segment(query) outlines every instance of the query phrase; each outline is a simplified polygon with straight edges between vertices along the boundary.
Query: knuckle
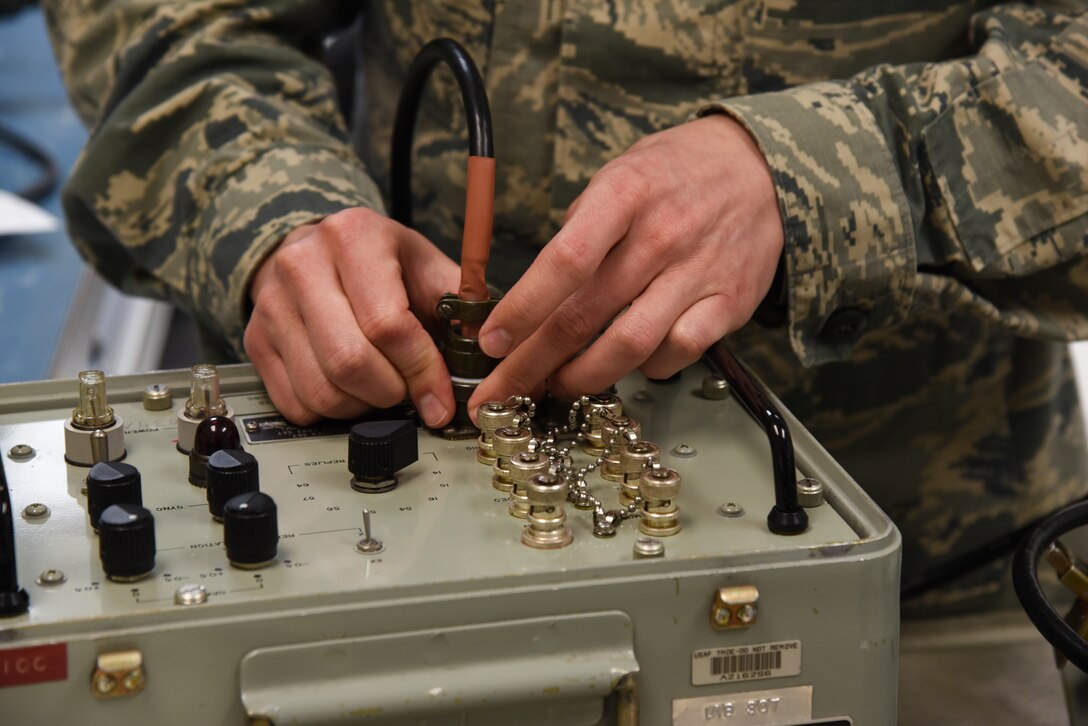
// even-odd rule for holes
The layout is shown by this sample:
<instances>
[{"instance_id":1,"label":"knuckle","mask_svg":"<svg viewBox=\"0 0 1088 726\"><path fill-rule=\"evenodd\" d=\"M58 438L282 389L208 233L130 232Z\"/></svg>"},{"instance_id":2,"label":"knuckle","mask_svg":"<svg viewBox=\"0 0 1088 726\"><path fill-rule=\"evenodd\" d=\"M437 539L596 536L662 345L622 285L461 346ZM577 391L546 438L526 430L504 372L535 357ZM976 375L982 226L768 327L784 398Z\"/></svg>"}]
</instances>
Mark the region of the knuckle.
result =
<instances>
[{"instance_id":1,"label":"knuckle","mask_svg":"<svg viewBox=\"0 0 1088 726\"><path fill-rule=\"evenodd\" d=\"M312 376L306 378L301 384L300 392L303 404L312 411L322 415L333 415L341 405L347 400L347 396L330 382L322 376Z\"/></svg>"},{"instance_id":2,"label":"knuckle","mask_svg":"<svg viewBox=\"0 0 1088 726\"><path fill-rule=\"evenodd\" d=\"M652 330L647 325L635 323L623 326L612 335L612 342L620 359L641 362L650 357L657 347L658 341Z\"/></svg>"},{"instance_id":3,"label":"knuckle","mask_svg":"<svg viewBox=\"0 0 1088 726\"><path fill-rule=\"evenodd\" d=\"M363 323L362 328L365 335L379 350L385 350L389 347L403 341L414 332L414 324L415 320L406 310L372 315Z\"/></svg>"},{"instance_id":4,"label":"knuckle","mask_svg":"<svg viewBox=\"0 0 1088 726\"><path fill-rule=\"evenodd\" d=\"M354 209L350 208L339 211L324 218L319 225L320 230L325 234L335 238L350 236L351 232L355 229L357 222L357 216Z\"/></svg>"},{"instance_id":5,"label":"knuckle","mask_svg":"<svg viewBox=\"0 0 1088 726\"><path fill-rule=\"evenodd\" d=\"M367 352L362 345L349 343L340 346L322 361L322 368L330 380L334 382L349 381L354 380L365 374L369 363Z\"/></svg>"},{"instance_id":6,"label":"knuckle","mask_svg":"<svg viewBox=\"0 0 1088 726\"><path fill-rule=\"evenodd\" d=\"M584 238L572 235L568 235L555 242L549 259L555 272L561 274L566 274L572 269L577 269L585 265L591 254L589 242Z\"/></svg>"},{"instance_id":7,"label":"knuckle","mask_svg":"<svg viewBox=\"0 0 1088 726\"><path fill-rule=\"evenodd\" d=\"M247 356L252 360L256 360L260 359L264 351L261 338L257 330L257 325L251 321L246 327L243 334L243 347Z\"/></svg>"},{"instance_id":8,"label":"knuckle","mask_svg":"<svg viewBox=\"0 0 1088 726\"><path fill-rule=\"evenodd\" d=\"M677 324L669 334L670 345L685 359L685 363L698 358L714 341L706 331L698 327L691 325Z\"/></svg>"},{"instance_id":9,"label":"knuckle","mask_svg":"<svg viewBox=\"0 0 1088 726\"><path fill-rule=\"evenodd\" d=\"M402 384L392 388L385 387L374 389L367 397L367 402L378 408L391 408L404 400L407 394L407 388Z\"/></svg>"},{"instance_id":10,"label":"knuckle","mask_svg":"<svg viewBox=\"0 0 1088 726\"><path fill-rule=\"evenodd\" d=\"M277 275L290 284L296 285L306 277L311 268L313 262L304 245L300 244L294 244L283 247L277 252L275 260Z\"/></svg>"},{"instance_id":11,"label":"knuckle","mask_svg":"<svg viewBox=\"0 0 1088 726\"><path fill-rule=\"evenodd\" d=\"M634 208L644 207L651 201L652 192L651 180L644 165L631 163L621 158L612 162L603 169L599 177L599 183L604 185L609 196L616 202L624 203Z\"/></svg>"},{"instance_id":12,"label":"knuckle","mask_svg":"<svg viewBox=\"0 0 1088 726\"><path fill-rule=\"evenodd\" d=\"M576 305L567 305L552 318L548 336L554 344L565 350L575 350L579 348L595 334L598 330L597 324L592 318L588 310Z\"/></svg>"},{"instance_id":13,"label":"knuckle","mask_svg":"<svg viewBox=\"0 0 1088 726\"><path fill-rule=\"evenodd\" d=\"M316 421L318 416L298 402L294 395L289 395L275 387L270 387L268 393L277 411L293 423L300 425L307 425Z\"/></svg>"}]
</instances>

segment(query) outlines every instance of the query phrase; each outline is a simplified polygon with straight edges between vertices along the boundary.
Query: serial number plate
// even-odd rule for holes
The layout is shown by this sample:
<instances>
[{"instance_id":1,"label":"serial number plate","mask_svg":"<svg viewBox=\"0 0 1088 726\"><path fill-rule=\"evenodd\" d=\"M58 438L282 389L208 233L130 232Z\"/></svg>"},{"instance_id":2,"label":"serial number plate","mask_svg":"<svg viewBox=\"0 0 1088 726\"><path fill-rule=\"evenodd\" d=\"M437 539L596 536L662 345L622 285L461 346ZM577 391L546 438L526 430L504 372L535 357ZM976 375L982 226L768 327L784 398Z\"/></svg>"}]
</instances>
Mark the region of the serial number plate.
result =
<instances>
[{"instance_id":1,"label":"serial number plate","mask_svg":"<svg viewBox=\"0 0 1088 726\"><path fill-rule=\"evenodd\" d=\"M743 724L763 726L790 726L811 721L813 686L807 686L673 700L673 726L693 726L711 724Z\"/></svg>"},{"instance_id":2,"label":"serial number plate","mask_svg":"<svg viewBox=\"0 0 1088 726\"><path fill-rule=\"evenodd\" d=\"M801 640L778 642L699 650L692 654L692 684L697 686L800 675L801 669Z\"/></svg>"}]
</instances>

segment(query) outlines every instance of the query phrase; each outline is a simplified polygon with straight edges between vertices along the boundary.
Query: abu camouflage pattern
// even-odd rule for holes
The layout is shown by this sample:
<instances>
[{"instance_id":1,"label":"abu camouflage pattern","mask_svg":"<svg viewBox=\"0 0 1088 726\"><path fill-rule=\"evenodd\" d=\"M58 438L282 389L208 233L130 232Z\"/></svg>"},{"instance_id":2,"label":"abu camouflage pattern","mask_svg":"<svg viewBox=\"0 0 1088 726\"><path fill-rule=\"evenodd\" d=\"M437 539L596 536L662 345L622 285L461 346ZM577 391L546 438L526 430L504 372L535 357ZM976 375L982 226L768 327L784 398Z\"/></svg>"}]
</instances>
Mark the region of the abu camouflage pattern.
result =
<instances>
[{"instance_id":1,"label":"abu camouflage pattern","mask_svg":"<svg viewBox=\"0 0 1088 726\"><path fill-rule=\"evenodd\" d=\"M382 209L391 120L404 69L420 46L441 34L459 39L481 65L491 99L499 173L492 280L508 286L556 230L567 207L597 169L642 137L702 113L730 113L752 132L772 167L786 230L786 325L771 330L751 325L733 337L738 352L893 517L904 532L906 581L1088 492L1084 433L1064 340L1088 337L1088 23L1082 0L1017 5L937 0L831 3L814 0L466 0L354 3L204 0L187 2L57 0L46 3L57 53L75 105L92 129L92 137L64 192L71 233L88 259L123 289L166 297L195 312L206 334L240 351L247 280L281 237L294 227L354 204ZM463 205L465 141L459 97L449 74L438 72L422 106L413 172L419 226L434 242L456 255ZM366 11L358 36L364 78L352 117L354 155L330 76L318 59L319 39L363 7ZM993 597L999 584L989 570L928 597L927 606L974 606Z\"/></svg>"}]
</instances>

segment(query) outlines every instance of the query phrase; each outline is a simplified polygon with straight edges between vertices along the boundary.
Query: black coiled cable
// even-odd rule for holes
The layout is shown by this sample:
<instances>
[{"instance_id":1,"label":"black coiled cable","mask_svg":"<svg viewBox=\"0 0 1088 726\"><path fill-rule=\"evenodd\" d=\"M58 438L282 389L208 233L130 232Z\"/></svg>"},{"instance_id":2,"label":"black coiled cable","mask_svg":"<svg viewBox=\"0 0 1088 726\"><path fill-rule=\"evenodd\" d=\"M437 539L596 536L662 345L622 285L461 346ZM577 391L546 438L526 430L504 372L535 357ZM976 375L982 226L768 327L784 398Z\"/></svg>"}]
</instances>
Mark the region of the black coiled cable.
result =
<instances>
[{"instance_id":1,"label":"black coiled cable","mask_svg":"<svg viewBox=\"0 0 1088 726\"><path fill-rule=\"evenodd\" d=\"M411 168L412 143L423 87L435 67L442 61L451 69L461 91L469 134L469 152L471 156L494 157L494 149L489 104L483 79L465 49L453 39L440 38L429 42L423 47L409 67L396 112L393 130L391 166L391 217L407 227L412 227Z\"/></svg>"},{"instance_id":2,"label":"black coiled cable","mask_svg":"<svg viewBox=\"0 0 1088 726\"><path fill-rule=\"evenodd\" d=\"M39 202L51 193L56 187L59 176L58 170L54 161L45 151L28 139L5 126L0 125L0 143L7 145L39 167L39 174L37 179L30 185L20 190L14 191L17 195L31 202Z\"/></svg>"},{"instance_id":3,"label":"black coiled cable","mask_svg":"<svg viewBox=\"0 0 1088 726\"><path fill-rule=\"evenodd\" d=\"M1064 620L1055 610L1043 591L1038 578L1038 563L1048 546L1059 537L1077 527L1088 525L1088 502L1079 502L1059 511L1045 520L1028 535L1015 554L1012 563L1012 578L1015 591L1022 606L1031 621L1047 641L1081 671L1088 673L1088 645Z\"/></svg>"}]
</instances>

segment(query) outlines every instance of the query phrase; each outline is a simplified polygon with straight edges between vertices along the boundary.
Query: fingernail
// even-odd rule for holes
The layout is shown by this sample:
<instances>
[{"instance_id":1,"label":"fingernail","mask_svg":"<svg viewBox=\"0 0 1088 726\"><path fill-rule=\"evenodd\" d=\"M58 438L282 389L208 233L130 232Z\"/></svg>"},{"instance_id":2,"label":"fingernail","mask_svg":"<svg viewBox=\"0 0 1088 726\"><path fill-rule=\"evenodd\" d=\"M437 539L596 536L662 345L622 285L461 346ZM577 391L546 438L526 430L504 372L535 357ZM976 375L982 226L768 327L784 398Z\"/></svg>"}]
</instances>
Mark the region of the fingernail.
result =
<instances>
[{"instance_id":1,"label":"fingernail","mask_svg":"<svg viewBox=\"0 0 1088 726\"><path fill-rule=\"evenodd\" d=\"M448 413L446 408L435 395L431 393L427 393L420 399L419 404L420 412L425 422L428 426L433 427L440 425L445 419Z\"/></svg>"},{"instance_id":2,"label":"fingernail","mask_svg":"<svg viewBox=\"0 0 1088 726\"><path fill-rule=\"evenodd\" d=\"M512 343L512 337L508 332L501 328L497 328L480 337L480 346L484 353L493 358L499 358L504 356L508 353Z\"/></svg>"}]
</instances>

